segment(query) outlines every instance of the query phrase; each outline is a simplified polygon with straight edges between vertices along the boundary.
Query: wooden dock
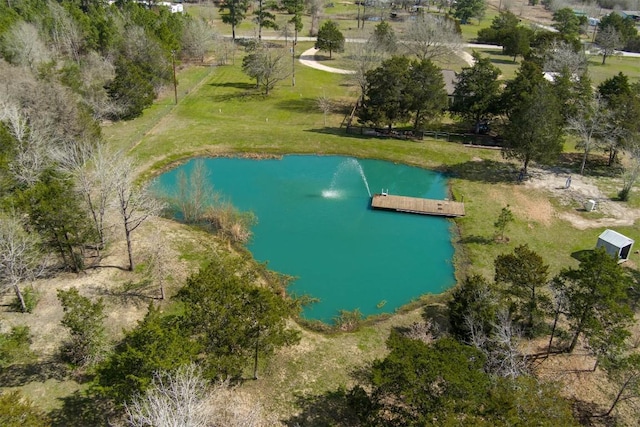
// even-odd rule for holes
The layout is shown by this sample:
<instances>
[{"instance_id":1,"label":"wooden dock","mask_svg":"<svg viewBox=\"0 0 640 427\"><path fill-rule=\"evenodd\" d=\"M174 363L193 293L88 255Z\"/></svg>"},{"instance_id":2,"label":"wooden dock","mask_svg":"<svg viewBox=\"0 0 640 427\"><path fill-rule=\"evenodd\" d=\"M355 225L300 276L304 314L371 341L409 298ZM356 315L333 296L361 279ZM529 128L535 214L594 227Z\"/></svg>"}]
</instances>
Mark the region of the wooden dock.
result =
<instances>
[{"instance_id":1,"label":"wooden dock","mask_svg":"<svg viewBox=\"0 0 640 427\"><path fill-rule=\"evenodd\" d=\"M460 202L456 202L445 200L436 200L411 197L380 194L376 194L372 196L371 207L374 209L389 210L427 215L443 216L448 217L459 217L465 215L464 204Z\"/></svg>"}]
</instances>

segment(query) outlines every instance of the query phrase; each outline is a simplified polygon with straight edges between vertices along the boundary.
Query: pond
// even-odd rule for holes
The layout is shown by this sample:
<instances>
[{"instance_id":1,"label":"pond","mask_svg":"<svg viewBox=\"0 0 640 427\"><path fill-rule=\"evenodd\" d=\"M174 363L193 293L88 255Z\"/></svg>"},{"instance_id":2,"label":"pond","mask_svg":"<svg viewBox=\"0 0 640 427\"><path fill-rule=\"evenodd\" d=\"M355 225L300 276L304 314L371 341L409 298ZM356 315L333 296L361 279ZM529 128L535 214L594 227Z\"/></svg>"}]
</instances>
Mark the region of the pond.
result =
<instances>
[{"instance_id":1,"label":"pond","mask_svg":"<svg viewBox=\"0 0 640 427\"><path fill-rule=\"evenodd\" d=\"M384 191L390 194L437 199L446 197L446 177L442 174L414 167L382 161L336 156L289 155L280 159L204 158L209 180L215 191L242 211L252 211L259 219L248 247L257 261L268 261L269 269L297 277L288 290L298 295L307 294L320 300L304 309L303 317L331 323L340 310L359 310L365 315L389 313L426 293L439 293L454 285L453 254L450 232L451 223L443 218L374 210L370 208L370 193ZM177 172L183 168L188 176L194 165L193 160L160 176L156 185L164 192L170 192L177 184Z\"/></svg>"}]
</instances>

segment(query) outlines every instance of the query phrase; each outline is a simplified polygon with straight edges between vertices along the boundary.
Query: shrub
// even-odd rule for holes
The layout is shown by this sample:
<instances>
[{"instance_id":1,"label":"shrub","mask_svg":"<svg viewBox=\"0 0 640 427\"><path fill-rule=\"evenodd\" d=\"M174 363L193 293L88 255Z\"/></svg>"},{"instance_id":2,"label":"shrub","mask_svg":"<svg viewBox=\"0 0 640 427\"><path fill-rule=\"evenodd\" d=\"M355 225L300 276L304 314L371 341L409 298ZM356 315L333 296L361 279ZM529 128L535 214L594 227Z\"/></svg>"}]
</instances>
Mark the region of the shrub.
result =
<instances>
[{"instance_id":1,"label":"shrub","mask_svg":"<svg viewBox=\"0 0 640 427\"><path fill-rule=\"evenodd\" d=\"M104 352L106 337L103 322L106 317L104 313L104 305L101 299L94 303L88 298L80 295L76 288L72 288L67 291L59 290L57 294L65 312L61 324L70 330L71 338L63 347L62 352L64 358L73 364L79 366L90 365L100 360Z\"/></svg>"},{"instance_id":2,"label":"shrub","mask_svg":"<svg viewBox=\"0 0 640 427\"><path fill-rule=\"evenodd\" d=\"M29 357L31 354L29 347L30 343L30 329L26 326L18 326L12 328L10 332L5 334L0 334L0 368L8 366L13 363L22 358Z\"/></svg>"}]
</instances>

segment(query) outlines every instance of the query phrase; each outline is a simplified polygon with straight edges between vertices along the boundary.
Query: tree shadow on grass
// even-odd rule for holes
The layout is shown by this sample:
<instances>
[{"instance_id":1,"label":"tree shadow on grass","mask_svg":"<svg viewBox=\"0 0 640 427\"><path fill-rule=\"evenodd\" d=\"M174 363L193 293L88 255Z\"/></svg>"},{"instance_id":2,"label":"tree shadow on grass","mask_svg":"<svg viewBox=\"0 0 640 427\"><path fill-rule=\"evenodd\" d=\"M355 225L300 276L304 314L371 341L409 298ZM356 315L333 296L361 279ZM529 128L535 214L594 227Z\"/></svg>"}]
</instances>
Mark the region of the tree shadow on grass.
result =
<instances>
[{"instance_id":1,"label":"tree shadow on grass","mask_svg":"<svg viewBox=\"0 0 640 427\"><path fill-rule=\"evenodd\" d=\"M608 166L608 156L599 154L589 154L585 167L585 175L599 177L615 177L620 176L622 169L621 165L615 164L612 166ZM559 158L559 162L557 166L566 169L573 170L575 173L579 172L583 157L583 153L562 153Z\"/></svg>"},{"instance_id":2,"label":"tree shadow on grass","mask_svg":"<svg viewBox=\"0 0 640 427\"><path fill-rule=\"evenodd\" d=\"M291 99L282 101L277 104L278 108L289 111L303 112L308 113L319 113L321 112L317 106L316 100L309 98L300 98L298 99Z\"/></svg>"},{"instance_id":3,"label":"tree shadow on grass","mask_svg":"<svg viewBox=\"0 0 640 427\"><path fill-rule=\"evenodd\" d=\"M628 291L628 293L630 300L632 309L637 313L640 308L640 271L633 268L628 268L624 270L630 274L630 275L634 283Z\"/></svg>"},{"instance_id":4,"label":"tree shadow on grass","mask_svg":"<svg viewBox=\"0 0 640 427\"><path fill-rule=\"evenodd\" d=\"M7 367L0 370L0 384L5 387L18 387L33 382L45 382L46 380L53 379L60 381L66 380L70 378L71 372L66 364L54 361L49 362L24 364L15 364Z\"/></svg>"},{"instance_id":5,"label":"tree shadow on grass","mask_svg":"<svg viewBox=\"0 0 640 427\"><path fill-rule=\"evenodd\" d=\"M496 183L517 182L520 170L512 164L508 163L491 160L483 160L481 161L469 161L453 165L447 168L447 172L454 177L472 181L491 183Z\"/></svg>"},{"instance_id":6,"label":"tree shadow on grass","mask_svg":"<svg viewBox=\"0 0 640 427\"><path fill-rule=\"evenodd\" d=\"M495 243L495 239L492 235L492 237L488 237L475 235L471 235L462 238L458 240L458 243L463 244L472 244L489 245Z\"/></svg>"},{"instance_id":7,"label":"tree shadow on grass","mask_svg":"<svg viewBox=\"0 0 640 427\"><path fill-rule=\"evenodd\" d=\"M370 135L358 133L348 132L345 128L341 127L323 127L325 128L306 129L305 132L312 132L316 133L338 135L342 137L347 138L359 140L370 140L374 142L383 142L388 140L403 141L407 142L409 144L414 142L414 140L401 138L399 139L392 138L391 136L377 135Z\"/></svg>"},{"instance_id":8,"label":"tree shadow on grass","mask_svg":"<svg viewBox=\"0 0 640 427\"><path fill-rule=\"evenodd\" d=\"M264 98L264 95L256 89L255 83L235 82L230 82L226 83L212 83L209 85L213 87L230 88L234 88L239 90L226 93L215 93L208 98L213 102L226 102L234 100L239 101L251 101ZM212 110L215 110L215 106L213 106Z\"/></svg>"},{"instance_id":9,"label":"tree shadow on grass","mask_svg":"<svg viewBox=\"0 0 640 427\"><path fill-rule=\"evenodd\" d=\"M503 58L491 58L491 63L497 65L517 65L517 63L513 61L513 57L507 57Z\"/></svg>"},{"instance_id":10,"label":"tree shadow on grass","mask_svg":"<svg viewBox=\"0 0 640 427\"><path fill-rule=\"evenodd\" d=\"M139 307L147 306L152 301L161 299L159 288L151 279L145 278L139 281L128 281L124 283L119 287L113 288L97 285L87 287L87 289L97 296L114 298L121 304L133 304Z\"/></svg>"},{"instance_id":11,"label":"tree shadow on grass","mask_svg":"<svg viewBox=\"0 0 640 427\"><path fill-rule=\"evenodd\" d=\"M114 425L112 420L119 417L112 402L94 394L77 391L70 396L62 398L62 408L53 410L49 413L53 427L80 427L93 426L97 427Z\"/></svg>"},{"instance_id":12,"label":"tree shadow on grass","mask_svg":"<svg viewBox=\"0 0 640 427\"><path fill-rule=\"evenodd\" d=\"M210 83L209 86L216 87L230 88L234 88L244 90L250 90L255 88L255 84L254 83L246 82L216 82L214 83Z\"/></svg>"},{"instance_id":13,"label":"tree shadow on grass","mask_svg":"<svg viewBox=\"0 0 640 427\"><path fill-rule=\"evenodd\" d=\"M589 249L585 250L581 250L575 251L571 253L571 257L575 259L580 262L584 260L589 254L593 252L593 250Z\"/></svg>"},{"instance_id":14,"label":"tree shadow on grass","mask_svg":"<svg viewBox=\"0 0 640 427\"><path fill-rule=\"evenodd\" d=\"M300 395L296 396L296 405L301 409L300 413L282 421L286 426L293 427L299 426L312 427L324 427L328 426L343 427L354 427L360 425L357 416L349 406L346 391L342 389L338 389L334 391L328 391L320 395L306 396L308 395Z\"/></svg>"}]
</instances>

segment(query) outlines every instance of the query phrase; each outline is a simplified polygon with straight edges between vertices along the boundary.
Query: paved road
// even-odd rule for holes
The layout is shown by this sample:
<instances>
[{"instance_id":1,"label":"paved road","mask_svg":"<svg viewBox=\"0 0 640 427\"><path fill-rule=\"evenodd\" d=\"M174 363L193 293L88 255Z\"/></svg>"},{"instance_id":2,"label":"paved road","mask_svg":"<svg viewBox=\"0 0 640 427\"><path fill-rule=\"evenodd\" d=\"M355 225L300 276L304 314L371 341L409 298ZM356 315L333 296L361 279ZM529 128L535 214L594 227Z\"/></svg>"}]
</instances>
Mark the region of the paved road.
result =
<instances>
[{"instance_id":1,"label":"paved road","mask_svg":"<svg viewBox=\"0 0 640 427\"><path fill-rule=\"evenodd\" d=\"M341 74L354 74L356 71L336 68L327 66L316 61L315 59L315 55L319 50L315 48L311 48L302 53L299 59L299 62L304 65L312 68L332 73Z\"/></svg>"},{"instance_id":2,"label":"paved road","mask_svg":"<svg viewBox=\"0 0 640 427\"><path fill-rule=\"evenodd\" d=\"M315 69L338 74L354 74L356 71L343 69L327 66L316 61L315 56L318 51L316 48L310 48L302 53L299 59L299 62L304 65ZM465 47L473 49L473 48L480 49L502 49L500 46L484 44L466 44ZM461 50L455 53L471 66L473 63L473 58L470 53ZM353 39L353 42L363 42L363 39ZM306 37L310 40L314 38Z\"/></svg>"},{"instance_id":3,"label":"paved road","mask_svg":"<svg viewBox=\"0 0 640 427\"><path fill-rule=\"evenodd\" d=\"M302 53L298 61L304 65L312 68L328 72L340 74L352 74L356 71L331 67L320 63L315 60L315 55L319 49L311 48ZM497 45L474 43L466 43L464 47L471 50L476 49L502 50L502 47ZM458 55L470 65L473 65L473 59L471 54L463 49L455 53ZM615 55L634 57L640 57L640 53L636 53L616 51ZM351 43L364 43L367 39L357 38L346 38L344 42ZM262 39L264 40L285 41L285 38L281 36L263 36ZM316 41L316 37L302 37L298 36L298 41ZM591 55L597 55L600 53L592 52ZM552 27L546 28L544 29L552 29ZM229 38L231 36L223 36ZM292 40L289 36L288 40Z\"/></svg>"}]
</instances>

